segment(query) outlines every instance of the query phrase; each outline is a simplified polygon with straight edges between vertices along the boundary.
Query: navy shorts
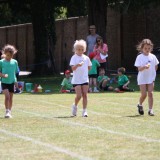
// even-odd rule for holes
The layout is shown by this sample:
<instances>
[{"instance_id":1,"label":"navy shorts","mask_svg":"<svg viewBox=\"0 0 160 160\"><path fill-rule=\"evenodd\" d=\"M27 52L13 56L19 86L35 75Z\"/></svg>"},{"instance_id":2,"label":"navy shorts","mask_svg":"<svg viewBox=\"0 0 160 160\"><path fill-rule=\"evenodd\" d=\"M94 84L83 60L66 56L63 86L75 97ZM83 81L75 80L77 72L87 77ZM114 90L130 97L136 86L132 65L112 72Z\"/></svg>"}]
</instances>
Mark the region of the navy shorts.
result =
<instances>
[{"instance_id":1,"label":"navy shorts","mask_svg":"<svg viewBox=\"0 0 160 160\"><path fill-rule=\"evenodd\" d=\"M87 82L86 83L80 84L73 84L73 87L79 86L80 85L81 86L90 84Z\"/></svg>"},{"instance_id":2,"label":"navy shorts","mask_svg":"<svg viewBox=\"0 0 160 160\"><path fill-rule=\"evenodd\" d=\"M89 78L97 78L99 76L96 74L93 74L89 75Z\"/></svg>"},{"instance_id":3,"label":"navy shorts","mask_svg":"<svg viewBox=\"0 0 160 160\"><path fill-rule=\"evenodd\" d=\"M1 82L2 90L8 89L10 93L11 92L14 93L14 83L10 84L2 83Z\"/></svg>"}]
</instances>

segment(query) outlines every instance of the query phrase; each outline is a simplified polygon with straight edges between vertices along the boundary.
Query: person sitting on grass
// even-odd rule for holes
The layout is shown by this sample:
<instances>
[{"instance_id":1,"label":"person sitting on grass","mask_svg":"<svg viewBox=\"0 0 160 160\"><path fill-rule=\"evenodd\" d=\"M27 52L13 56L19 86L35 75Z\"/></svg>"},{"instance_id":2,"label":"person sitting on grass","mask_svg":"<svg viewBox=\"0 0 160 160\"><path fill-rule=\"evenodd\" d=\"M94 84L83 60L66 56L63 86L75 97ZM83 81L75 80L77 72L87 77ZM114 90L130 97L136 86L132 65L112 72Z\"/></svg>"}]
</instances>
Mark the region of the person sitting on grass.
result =
<instances>
[{"instance_id":1,"label":"person sitting on grass","mask_svg":"<svg viewBox=\"0 0 160 160\"><path fill-rule=\"evenodd\" d=\"M105 75L105 69L104 68L100 68L99 71L99 75L97 80L99 85L99 89L103 91L112 91L113 89L113 87L108 84L110 82L110 78L109 77Z\"/></svg>"},{"instance_id":2,"label":"person sitting on grass","mask_svg":"<svg viewBox=\"0 0 160 160\"><path fill-rule=\"evenodd\" d=\"M128 85L129 85L130 82L127 76L124 74L126 70L124 69L126 68L122 67L117 69L119 70L117 71L118 73L118 79L117 84L118 82L118 87L116 88L115 89L116 92L127 91L134 91L134 89L130 89Z\"/></svg>"},{"instance_id":3,"label":"person sitting on grass","mask_svg":"<svg viewBox=\"0 0 160 160\"><path fill-rule=\"evenodd\" d=\"M72 84L71 83L72 78L70 72L71 74L70 70L66 70L65 73L65 77L62 82L61 85L61 87L60 92L63 93L70 92L74 92L74 89Z\"/></svg>"}]
</instances>

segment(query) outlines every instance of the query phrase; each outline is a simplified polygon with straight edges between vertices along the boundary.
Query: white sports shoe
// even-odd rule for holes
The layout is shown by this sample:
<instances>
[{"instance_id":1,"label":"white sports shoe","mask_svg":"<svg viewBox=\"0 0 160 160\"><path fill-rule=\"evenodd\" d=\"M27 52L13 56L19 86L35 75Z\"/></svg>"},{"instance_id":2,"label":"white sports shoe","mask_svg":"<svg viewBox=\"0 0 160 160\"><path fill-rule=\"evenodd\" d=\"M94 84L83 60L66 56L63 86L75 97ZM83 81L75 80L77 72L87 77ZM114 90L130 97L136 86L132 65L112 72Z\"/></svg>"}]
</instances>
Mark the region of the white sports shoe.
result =
<instances>
[{"instance_id":1,"label":"white sports shoe","mask_svg":"<svg viewBox=\"0 0 160 160\"><path fill-rule=\"evenodd\" d=\"M88 117L87 111L84 111L83 109L82 116L83 117Z\"/></svg>"},{"instance_id":2,"label":"white sports shoe","mask_svg":"<svg viewBox=\"0 0 160 160\"><path fill-rule=\"evenodd\" d=\"M77 115L77 107L74 103L72 106L72 115L75 116Z\"/></svg>"},{"instance_id":3,"label":"white sports shoe","mask_svg":"<svg viewBox=\"0 0 160 160\"><path fill-rule=\"evenodd\" d=\"M94 93L98 93L100 91L96 89L93 90Z\"/></svg>"},{"instance_id":4,"label":"white sports shoe","mask_svg":"<svg viewBox=\"0 0 160 160\"><path fill-rule=\"evenodd\" d=\"M6 111L5 118L12 118L11 113L11 111Z\"/></svg>"}]
</instances>

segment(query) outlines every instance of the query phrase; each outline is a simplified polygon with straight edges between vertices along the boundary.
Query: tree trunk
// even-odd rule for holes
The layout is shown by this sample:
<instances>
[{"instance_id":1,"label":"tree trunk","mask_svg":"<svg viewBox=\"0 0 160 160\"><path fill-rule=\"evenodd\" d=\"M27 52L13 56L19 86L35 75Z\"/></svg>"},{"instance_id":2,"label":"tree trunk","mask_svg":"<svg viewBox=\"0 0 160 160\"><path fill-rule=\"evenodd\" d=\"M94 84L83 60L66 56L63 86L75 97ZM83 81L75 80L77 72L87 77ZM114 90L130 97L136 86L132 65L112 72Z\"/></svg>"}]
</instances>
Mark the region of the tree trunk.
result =
<instances>
[{"instance_id":1,"label":"tree trunk","mask_svg":"<svg viewBox=\"0 0 160 160\"><path fill-rule=\"evenodd\" d=\"M48 1L43 0L39 1L40 0L35 0L31 2L32 20L34 36L35 56L35 61L34 59L35 65L35 70L33 71L34 73L42 75L43 74L51 74L55 72L54 62L53 57L54 48L55 44L55 34L54 21L55 23L54 14L54 8L50 9L53 3L51 0L46 0Z\"/></svg>"},{"instance_id":2,"label":"tree trunk","mask_svg":"<svg viewBox=\"0 0 160 160\"><path fill-rule=\"evenodd\" d=\"M106 34L107 18L107 0L88 0L88 24L91 25L95 25L97 29L96 29L98 34L103 37L104 42L106 42Z\"/></svg>"}]
</instances>

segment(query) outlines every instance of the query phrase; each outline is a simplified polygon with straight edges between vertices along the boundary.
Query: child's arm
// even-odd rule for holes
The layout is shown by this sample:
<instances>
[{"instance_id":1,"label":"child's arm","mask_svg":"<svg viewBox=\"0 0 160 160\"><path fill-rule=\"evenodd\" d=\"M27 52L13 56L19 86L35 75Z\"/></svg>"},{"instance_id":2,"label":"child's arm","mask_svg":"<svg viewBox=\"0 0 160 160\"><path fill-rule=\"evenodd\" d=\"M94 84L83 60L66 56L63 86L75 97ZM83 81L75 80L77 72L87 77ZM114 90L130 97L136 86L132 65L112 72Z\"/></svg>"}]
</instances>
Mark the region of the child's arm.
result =
<instances>
[{"instance_id":1,"label":"child's arm","mask_svg":"<svg viewBox=\"0 0 160 160\"><path fill-rule=\"evenodd\" d=\"M129 85L130 81L128 79L127 83L124 84L123 87L127 87Z\"/></svg>"},{"instance_id":2,"label":"child's arm","mask_svg":"<svg viewBox=\"0 0 160 160\"><path fill-rule=\"evenodd\" d=\"M8 74L4 74L0 73L0 77L5 78L9 77L8 76Z\"/></svg>"},{"instance_id":3,"label":"child's arm","mask_svg":"<svg viewBox=\"0 0 160 160\"><path fill-rule=\"evenodd\" d=\"M138 71L142 71L146 69L149 69L150 65L146 64L147 65L138 67Z\"/></svg>"},{"instance_id":4,"label":"child's arm","mask_svg":"<svg viewBox=\"0 0 160 160\"><path fill-rule=\"evenodd\" d=\"M71 66L72 70L73 71L77 69L78 67L82 66L84 62L83 61L75 65Z\"/></svg>"}]
</instances>

